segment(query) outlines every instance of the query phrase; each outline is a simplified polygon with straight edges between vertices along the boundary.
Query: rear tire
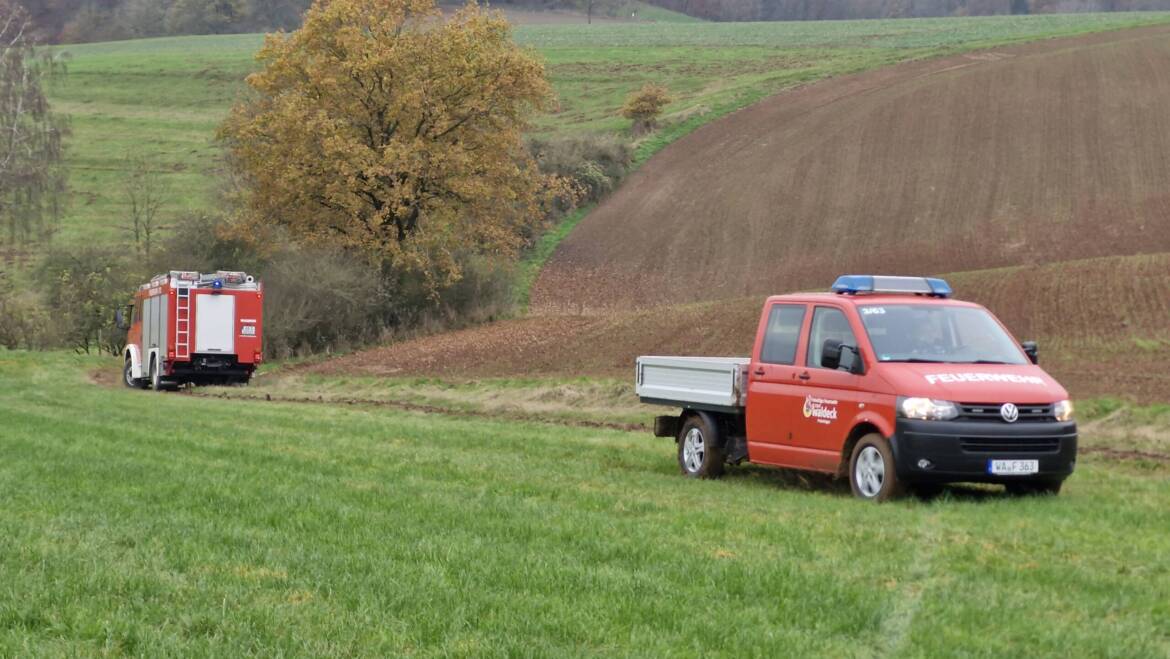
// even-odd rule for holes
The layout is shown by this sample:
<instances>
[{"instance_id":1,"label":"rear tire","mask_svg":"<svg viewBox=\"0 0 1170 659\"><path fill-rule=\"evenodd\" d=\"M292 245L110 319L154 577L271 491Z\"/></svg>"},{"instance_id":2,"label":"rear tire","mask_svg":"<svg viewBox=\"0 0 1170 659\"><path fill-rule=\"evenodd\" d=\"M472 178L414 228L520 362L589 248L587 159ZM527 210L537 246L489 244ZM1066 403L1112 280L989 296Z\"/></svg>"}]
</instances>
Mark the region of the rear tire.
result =
<instances>
[{"instance_id":1,"label":"rear tire","mask_svg":"<svg viewBox=\"0 0 1170 659\"><path fill-rule=\"evenodd\" d=\"M717 429L707 423L702 415L693 415L684 422L678 437L678 463L683 474L691 478L719 478L724 472L724 455Z\"/></svg>"},{"instance_id":2,"label":"rear tire","mask_svg":"<svg viewBox=\"0 0 1170 659\"><path fill-rule=\"evenodd\" d=\"M1030 480L1028 481L1011 482L1005 484L1005 488L1010 495L1017 496L1031 496L1048 495L1055 496L1059 494L1061 490L1063 482L1062 480Z\"/></svg>"},{"instance_id":3,"label":"rear tire","mask_svg":"<svg viewBox=\"0 0 1170 659\"><path fill-rule=\"evenodd\" d=\"M156 358L152 357L150 364L150 387L156 392L161 392L163 388L161 378L161 373Z\"/></svg>"},{"instance_id":4,"label":"rear tire","mask_svg":"<svg viewBox=\"0 0 1170 659\"><path fill-rule=\"evenodd\" d=\"M868 501L883 502L896 498L904 492L904 486L897 474L891 446L887 440L879 434L871 433L860 438L854 448L850 462L849 477L852 491L855 497Z\"/></svg>"}]
</instances>

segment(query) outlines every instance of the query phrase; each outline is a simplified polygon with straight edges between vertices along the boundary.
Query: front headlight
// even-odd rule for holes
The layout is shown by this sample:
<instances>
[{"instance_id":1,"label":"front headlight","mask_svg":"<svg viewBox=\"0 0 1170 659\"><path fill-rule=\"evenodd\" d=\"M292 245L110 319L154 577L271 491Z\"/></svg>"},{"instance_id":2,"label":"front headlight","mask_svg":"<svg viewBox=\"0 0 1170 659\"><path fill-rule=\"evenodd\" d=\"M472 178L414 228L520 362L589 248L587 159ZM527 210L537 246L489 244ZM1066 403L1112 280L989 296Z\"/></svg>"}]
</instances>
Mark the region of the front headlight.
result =
<instances>
[{"instance_id":1,"label":"front headlight","mask_svg":"<svg viewBox=\"0 0 1170 659\"><path fill-rule=\"evenodd\" d=\"M959 414L959 407L954 402L917 397L911 397L903 398L899 397L897 406L899 414L904 418L926 420L948 420L956 418Z\"/></svg>"},{"instance_id":2,"label":"front headlight","mask_svg":"<svg viewBox=\"0 0 1170 659\"><path fill-rule=\"evenodd\" d=\"M1055 403L1053 410L1056 421L1071 421L1074 417L1074 407L1071 400L1063 400Z\"/></svg>"}]
</instances>

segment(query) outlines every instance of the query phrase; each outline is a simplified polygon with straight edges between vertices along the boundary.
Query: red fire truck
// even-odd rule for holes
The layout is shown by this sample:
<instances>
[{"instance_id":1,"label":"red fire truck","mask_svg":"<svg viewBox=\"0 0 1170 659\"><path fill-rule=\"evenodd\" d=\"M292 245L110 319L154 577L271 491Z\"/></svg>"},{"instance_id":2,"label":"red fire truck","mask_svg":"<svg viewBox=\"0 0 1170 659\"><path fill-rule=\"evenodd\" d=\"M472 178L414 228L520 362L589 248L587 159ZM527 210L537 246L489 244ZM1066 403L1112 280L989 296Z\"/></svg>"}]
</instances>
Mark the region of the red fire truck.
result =
<instances>
[{"instance_id":1,"label":"red fire truck","mask_svg":"<svg viewBox=\"0 0 1170 659\"><path fill-rule=\"evenodd\" d=\"M906 486L926 491L952 481L998 483L1017 493L1057 493L1076 465L1077 429L1067 391L1038 366L1035 342L1018 343L991 313L977 304L951 299L951 287L940 279L862 275L840 277L830 292L771 296L762 310L752 357L737 358L644 356L637 359L636 389L643 402L682 408L681 414L656 418L655 435L675 438L681 472L696 479L719 476L726 464L751 463L825 472L848 477L856 497L880 501L896 496Z\"/></svg>"},{"instance_id":2,"label":"red fire truck","mask_svg":"<svg viewBox=\"0 0 1170 659\"><path fill-rule=\"evenodd\" d=\"M117 324L128 331L124 355L124 383L131 388L175 389L184 384L246 384L261 361L263 287L260 282L243 272L218 271L213 273L172 271L155 277L148 283L141 286L127 312L118 311Z\"/></svg>"}]
</instances>

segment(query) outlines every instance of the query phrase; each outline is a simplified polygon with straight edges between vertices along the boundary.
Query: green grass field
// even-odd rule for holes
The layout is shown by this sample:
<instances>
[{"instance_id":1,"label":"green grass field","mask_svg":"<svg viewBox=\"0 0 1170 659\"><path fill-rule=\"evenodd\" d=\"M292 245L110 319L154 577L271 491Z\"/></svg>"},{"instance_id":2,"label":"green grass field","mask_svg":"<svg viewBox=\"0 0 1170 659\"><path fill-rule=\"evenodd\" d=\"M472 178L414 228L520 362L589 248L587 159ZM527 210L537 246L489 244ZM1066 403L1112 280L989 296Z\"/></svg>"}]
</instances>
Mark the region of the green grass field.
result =
<instances>
[{"instance_id":1,"label":"green grass field","mask_svg":"<svg viewBox=\"0 0 1170 659\"><path fill-rule=\"evenodd\" d=\"M627 122L616 115L625 95L650 80L667 85L677 98L668 108L664 129L643 141L637 155L641 159L703 123L789 86L911 59L1032 39L1170 21L1170 13L1094 14L946 19L730 24L672 22L580 25L531 25L516 28L518 41L537 49L545 59L560 102L557 111L536 120L536 131L554 133L625 130ZM216 126L242 90L242 78L254 65L252 55L262 42L259 34L156 39L70 46L69 77L50 91L55 108L72 116L73 135L69 147L73 199L57 234L59 245L122 244L129 240L123 229L125 158L130 151L156 155L171 185L170 213L211 207L223 179L218 151L213 138Z\"/></svg>"},{"instance_id":2,"label":"green grass field","mask_svg":"<svg viewBox=\"0 0 1170 659\"><path fill-rule=\"evenodd\" d=\"M372 407L248 402L133 391L94 384L93 369L117 370L112 360L0 350L0 656L549 656L553 655L728 656L1164 656L1170 652L1170 489L1165 466L1085 456L1061 497L1013 499L988 490L954 490L937 500L863 506L838 486L777 471L737 467L723 481L693 482L678 476L669 442L638 433L408 413Z\"/></svg>"}]
</instances>

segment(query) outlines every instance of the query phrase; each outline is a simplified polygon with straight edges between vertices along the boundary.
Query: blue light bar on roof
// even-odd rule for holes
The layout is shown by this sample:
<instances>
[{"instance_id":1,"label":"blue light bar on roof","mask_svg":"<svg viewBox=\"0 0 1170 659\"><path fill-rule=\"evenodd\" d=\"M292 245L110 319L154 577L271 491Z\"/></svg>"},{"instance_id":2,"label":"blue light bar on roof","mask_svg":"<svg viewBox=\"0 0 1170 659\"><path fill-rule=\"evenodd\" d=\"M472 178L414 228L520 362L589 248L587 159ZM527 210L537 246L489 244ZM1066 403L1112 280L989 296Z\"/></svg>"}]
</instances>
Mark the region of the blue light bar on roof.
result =
<instances>
[{"instance_id":1,"label":"blue light bar on roof","mask_svg":"<svg viewBox=\"0 0 1170 659\"><path fill-rule=\"evenodd\" d=\"M890 276L858 275L843 275L836 280L832 287L832 292L841 294L876 293L893 293L926 295L943 298L950 297L953 292L949 284L945 280L934 278Z\"/></svg>"}]
</instances>

